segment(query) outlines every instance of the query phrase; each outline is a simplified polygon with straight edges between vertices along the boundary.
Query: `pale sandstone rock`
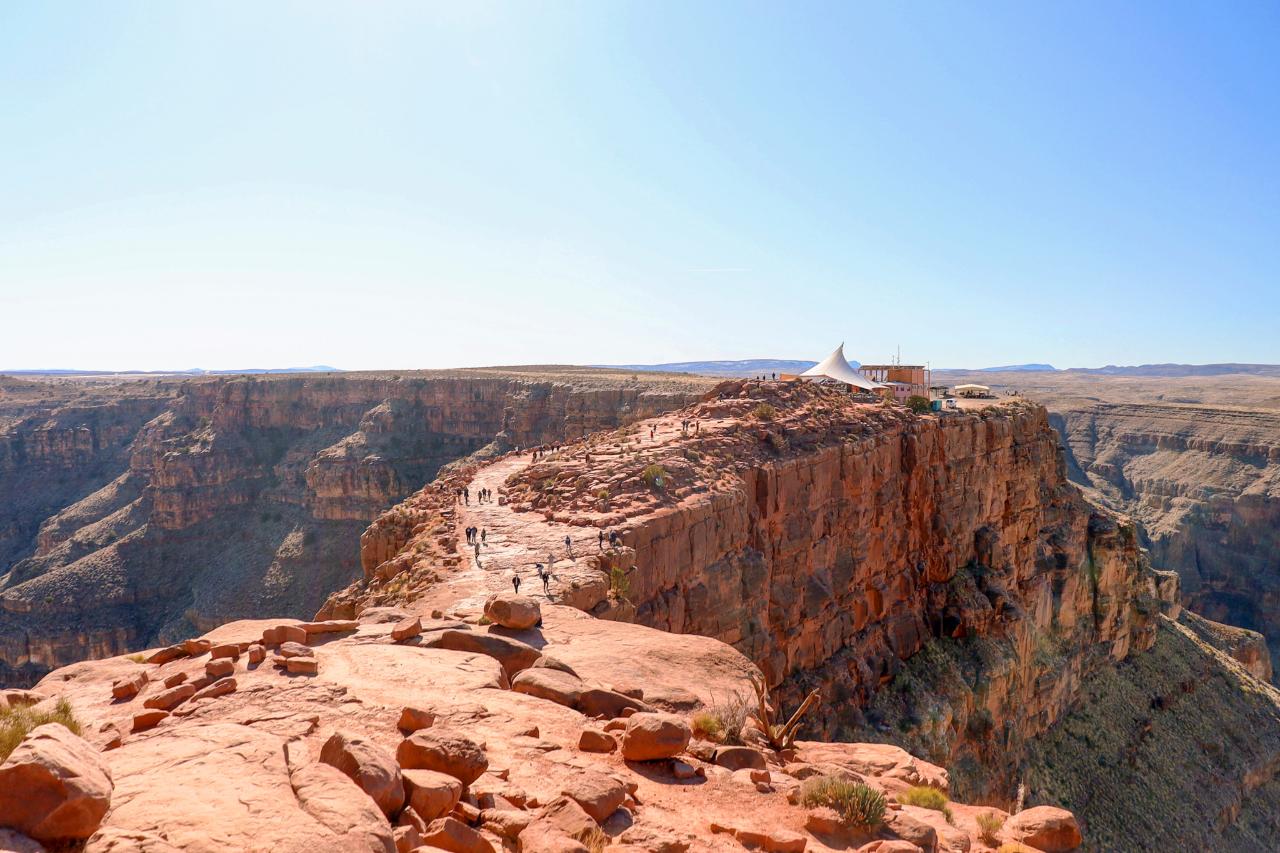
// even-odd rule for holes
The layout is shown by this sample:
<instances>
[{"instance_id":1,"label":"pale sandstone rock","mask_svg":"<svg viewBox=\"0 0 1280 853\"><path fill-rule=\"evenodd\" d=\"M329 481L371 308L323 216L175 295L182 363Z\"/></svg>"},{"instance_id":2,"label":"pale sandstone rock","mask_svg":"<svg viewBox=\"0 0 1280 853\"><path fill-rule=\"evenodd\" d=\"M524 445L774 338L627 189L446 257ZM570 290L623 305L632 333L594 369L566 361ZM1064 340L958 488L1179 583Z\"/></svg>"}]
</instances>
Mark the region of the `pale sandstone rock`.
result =
<instances>
[{"instance_id":1,"label":"pale sandstone rock","mask_svg":"<svg viewBox=\"0 0 1280 853\"><path fill-rule=\"evenodd\" d=\"M512 593L498 593L488 597L484 605L484 615L497 625L514 630L525 630L533 627L541 621L541 611L539 603L533 598Z\"/></svg>"},{"instance_id":2,"label":"pale sandstone rock","mask_svg":"<svg viewBox=\"0 0 1280 853\"><path fill-rule=\"evenodd\" d=\"M422 646L483 654L498 660L509 679L521 671L530 668L541 655L539 651L521 641L495 634L465 630L447 629L433 634L424 642Z\"/></svg>"},{"instance_id":3,"label":"pale sandstone rock","mask_svg":"<svg viewBox=\"0 0 1280 853\"><path fill-rule=\"evenodd\" d=\"M391 753L361 735L343 731L334 731L324 743L320 752L319 761L334 767L346 775L371 798L385 814L390 815L396 812L404 805L406 798L400 769Z\"/></svg>"},{"instance_id":4,"label":"pale sandstone rock","mask_svg":"<svg viewBox=\"0 0 1280 853\"><path fill-rule=\"evenodd\" d=\"M396 757L402 769L426 769L445 773L459 779L465 785L471 785L488 767L488 761L482 749L472 740L459 733L439 728L418 730L402 741L397 750Z\"/></svg>"},{"instance_id":5,"label":"pale sandstone rock","mask_svg":"<svg viewBox=\"0 0 1280 853\"><path fill-rule=\"evenodd\" d=\"M600 688L586 688L581 693L575 706L577 710L590 717L609 719L626 716L635 712L653 710L642 701L608 689Z\"/></svg>"},{"instance_id":6,"label":"pale sandstone rock","mask_svg":"<svg viewBox=\"0 0 1280 853\"><path fill-rule=\"evenodd\" d=\"M110 806L113 789L111 773L102 756L85 741L59 724L49 723L33 729L0 766L0 826L14 829L38 841L50 841L84 839L93 834Z\"/></svg>"},{"instance_id":7,"label":"pale sandstone rock","mask_svg":"<svg viewBox=\"0 0 1280 853\"><path fill-rule=\"evenodd\" d=\"M572 776L560 793L577 802L597 823L603 823L614 811L621 807L626 798L627 793L624 787L617 779L602 773L589 771Z\"/></svg>"},{"instance_id":8,"label":"pale sandstone rock","mask_svg":"<svg viewBox=\"0 0 1280 853\"><path fill-rule=\"evenodd\" d=\"M292 657L286 659L285 667L287 672L291 674L314 675L318 673L318 662L315 658L307 657Z\"/></svg>"},{"instance_id":9,"label":"pale sandstone rock","mask_svg":"<svg viewBox=\"0 0 1280 853\"><path fill-rule=\"evenodd\" d=\"M197 688L191 684L179 684L179 685L150 696L144 700L144 707L151 709L170 711L195 694Z\"/></svg>"},{"instance_id":10,"label":"pale sandstone rock","mask_svg":"<svg viewBox=\"0 0 1280 853\"><path fill-rule=\"evenodd\" d=\"M520 672L512 679L511 688L518 692L555 702L568 707L576 707L581 699L585 686L580 679L573 675L554 669L533 667Z\"/></svg>"},{"instance_id":11,"label":"pale sandstone rock","mask_svg":"<svg viewBox=\"0 0 1280 853\"><path fill-rule=\"evenodd\" d=\"M1005 822L1001 835L1008 840L1023 843L1050 853L1064 853L1075 849L1081 845L1082 837L1077 821L1071 812L1051 806L1036 806L1010 816Z\"/></svg>"},{"instance_id":12,"label":"pale sandstone rock","mask_svg":"<svg viewBox=\"0 0 1280 853\"><path fill-rule=\"evenodd\" d=\"M456 853L494 853L494 847L486 838L474 829L456 818L450 816L433 821L422 835L423 844Z\"/></svg>"},{"instance_id":13,"label":"pale sandstone rock","mask_svg":"<svg viewBox=\"0 0 1280 853\"><path fill-rule=\"evenodd\" d=\"M216 681L212 684L197 691L191 698L192 703L201 700L215 698L227 695L236 691L238 686L235 678L223 678Z\"/></svg>"},{"instance_id":14,"label":"pale sandstone rock","mask_svg":"<svg viewBox=\"0 0 1280 853\"><path fill-rule=\"evenodd\" d=\"M171 715L169 712L161 709L151 709L135 714L132 718L132 726L131 731L136 733L152 728Z\"/></svg>"},{"instance_id":15,"label":"pale sandstone rock","mask_svg":"<svg viewBox=\"0 0 1280 853\"><path fill-rule=\"evenodd\" d=\"M327 827L343 850L364 850L394 853L395 845L391 829L374 802L345 775L335 768L325 764L314 764L293 772L290 781L300 807L318 823Z\"/></svg>"},{"instance_id":16,"label":"pale sandstone rock","mask_svg":"<svg viewBox=\"0 0 1280 853\"><path fill-rule=\"evenodd\" d=\"M407 769L402 771L407 801L417 815L423 820L429 822L449 814L459 802L463 791L463 784L459 779L449 774L427 769Z\"/></svg>"},{"instance_id":17,"label":"pale sandstone rock","mask_svg":"<svg viewBox=\"0 0 1280 853\"><path fill-rule=\"evenodd\" d=\"M278 653L282 657L288 658L299 657L314 657L315 653L313 649L302 643L287 640L280 643Z\"/></svg>"},{"instance_id":18,"label":"pale sandstone rock","mask_svg":"<svg viewBox=\"0 0 1280 853\"><path fill-rule=\"evenodd\" d=\"M265 647L259 644L251 644L247 650L247 657L249 665L254 665L262 663L265 658Z\"/></svg>"},{"instance_id":19,"label":"pale sandstone rock","mask_svg":"<svg viewBox=\"0 0 1280 853\"><path fill-rule=\"evenodd\" d=\"M421 846L421 833L415 826L407 825L393 827L393 836L397 853L407 853Z\"/></svg>"},{"instance_id":20,"label":"pale sandstone rock","mask_svg":"<svg viewBox=\"0 0 1280 853\"><path fill-rule=\"evenodd\" d=\"M210 656L212 660L223 659L229 659L233 660L238 658L241 652L239 645L232 643L223 643L211 647L209 651Z\"/></svg>"},{"instance_id":21,"label":"pale sandstone rock","mask_svg":"<svg viewBox=\"0 0 1280 853\"><path fill-rule=\"evenodd\" d=\"M765 770L767 766L765 756L760 751L750 747L737 745L717 747L713 755L713 762L732 771L747 769Z\"/></svg>"},{"instance_id":22,"label":"pale sandstone rock","mask_svg":"<svg viewBox=\"0 0 1280 853\"><path fill-rule=\"evenodd\" d=\"M229 659L210 660L205 666L205 673L208 678L217 680L232 675L235 670L234 662Z\"/></svg>"},{"instance_id":23,"label":"pale sandstone rock","mask_svg":"<svg viewBox=\"0 0 1280 853\"><path fill-rule=\"evenodd\" d=\"M691 734L688 724L682 719L673 715L659 712L643 712L634 714L629 718L622 739L622 754L625 759L638 761L655 760L673 757L682 752L689 742Z\"/></svg>"},{"instance_id":24,"label":"pale sandstone rock","mask_svg":"<svg viewBox=\"0 0 1280 853\"><path fill-rule=\"evenodd\" d=\"M115 699L122 700L127 700L138 694L148 681L147 672L138 672L132 675L117 681L112 685L112 694Z\"/></svg>"}]
</instances>

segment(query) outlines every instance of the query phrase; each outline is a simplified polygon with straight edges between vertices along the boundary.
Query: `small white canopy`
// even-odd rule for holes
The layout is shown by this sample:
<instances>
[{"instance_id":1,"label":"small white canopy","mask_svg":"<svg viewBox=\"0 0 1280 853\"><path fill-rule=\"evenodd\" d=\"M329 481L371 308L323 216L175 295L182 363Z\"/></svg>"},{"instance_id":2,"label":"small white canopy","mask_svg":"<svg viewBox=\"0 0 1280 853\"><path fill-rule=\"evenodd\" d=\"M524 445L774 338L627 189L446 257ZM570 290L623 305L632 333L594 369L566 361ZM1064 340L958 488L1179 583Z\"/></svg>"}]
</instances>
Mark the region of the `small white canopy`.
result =
<instances>
[{"instance_id":1,"label":"small white canopy","mask_svg":"<svg viewBox=\"0 0 1280 853\"><path fill-rule=\"evenodd\" d=\"M851 385L866 390L876 390L886 386L871 380L860 373L849 364L843 353L843 343L823 361L801 374L799 378L815 380L827 379Z\"/></svg>"},{"instance_id":2,"label":"small white canopy","mask_svg":"<svg viewBox=\"0 0 1280 853\"><path fill-rule=\"evenodd\" d=\"M978 384L959 384L954 387L954 390L958 393L966 391L985 392L990 392L990 387Z\"/></svg>"}]
</instances>

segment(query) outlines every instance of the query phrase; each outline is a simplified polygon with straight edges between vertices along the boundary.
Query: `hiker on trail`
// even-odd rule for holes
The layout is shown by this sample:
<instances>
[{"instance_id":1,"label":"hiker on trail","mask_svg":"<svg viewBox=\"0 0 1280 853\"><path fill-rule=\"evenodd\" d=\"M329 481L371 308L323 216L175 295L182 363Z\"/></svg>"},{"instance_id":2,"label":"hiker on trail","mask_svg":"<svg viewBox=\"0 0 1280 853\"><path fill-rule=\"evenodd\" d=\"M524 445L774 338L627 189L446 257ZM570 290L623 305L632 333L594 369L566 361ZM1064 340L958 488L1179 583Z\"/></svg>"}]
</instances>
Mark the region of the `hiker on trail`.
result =
<instances>
[{"instance_id":1,"label":"hiker on trail","mask_svg":"<svg viewBox=\"0 0 1280 853\"><path fill-rule=\"evenodd\" d=\"M598 545L600 550L603 550L604 544L605 534L603 529L598 531Z\"/></svg>"},{"instance_id":2,"label":"hiker on trail","mask_svg":"<svg viewBox=\"0 0 1280 853\"><path fill-rule=\"evenodd\" d=\"M463 490L464 502L467 505L469 505L469 488L465 486Z\"/></svg>"},{"instance_id":3,"label":"hiker on trail","mask_svg":"<svg viewBox=\"0 0 1280 853\"><path fill-rule=\"evenodd\" d=\"M521 582L519 575L513 571L512 581L515 593L518 595Z\"/></svg>"},{"instance_id":4,"label":"hiker on trail","mask_svg":"<svg viewBox=\"0 0 1280 853\"><path fill-rule=\"evenodd\" d=\"M474 542L474 556L477 563L479 563L480 553L480 547L481 547L479 542Z\"/></svg>"},{"instance_id":5,"label":"hiker on trail","mask_svg":"<svg viewBox=\"0 0 1280 853\"><path fill-rule=\"evenodd\" d=\"M564 539L566 550L571 560L573 558L572 551L572 541L570 536L566 535Z\"/></svg>"},{"instance_id":6,"label":"hiker on trail","mask_svg":"<svg viewBox=\"0 0 1280 853\"><path fill-rule=\"evenodd\" d=\"M466 538L467 543L470 544L472 536L472 527L467 527L464 531Z\"/></svg>"},{"instance_id":7,"label":"hiker on trail","mask_svg":"<svg viewBox=\"0 0 1280 853\"><path fill-rule=\"evenodd\" d=\"M482 543L487 543L487 529L482 528L480 532L480 538Z\"/></svg>"},{"instance_id":8,"label":"hiker on trail","mask_svg":"<svg viewBox=\"0 0 1280 853\"><path fill-rule=\"evenodd\" d=\"M541 576L542 583L544 591L544 596L550 600L549 584L552 578L552 574L548 571Z\"/></svg>"}]
</instances>

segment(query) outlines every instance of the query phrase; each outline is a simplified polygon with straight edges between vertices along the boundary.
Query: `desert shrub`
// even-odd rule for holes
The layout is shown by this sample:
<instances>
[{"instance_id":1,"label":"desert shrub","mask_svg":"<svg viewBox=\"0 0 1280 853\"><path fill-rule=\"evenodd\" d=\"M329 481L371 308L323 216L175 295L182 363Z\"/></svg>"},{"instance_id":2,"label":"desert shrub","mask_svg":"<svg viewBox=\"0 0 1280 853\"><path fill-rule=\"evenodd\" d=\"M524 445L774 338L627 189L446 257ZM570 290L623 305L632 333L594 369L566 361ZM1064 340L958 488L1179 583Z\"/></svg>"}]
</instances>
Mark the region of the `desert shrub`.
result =
<instances>
[{"instance_id":1,"label":"desert shrub","mask_svg":"<svg viewBox=\"0 0 1280 853\"><path fill-rule=\"evenodd\" d=\"M591 853L602 853L608 844L609 838L605 832L596 825L579 831L572 836L574 840L578 841Z\"/></svg>"},{"instance_id":2,"label":"desert shrub","mask_svg":"<svg viewBox=\"0 0 1280 853\"><path fill-rule=\"evenodd\" d=\"M800 789L800 801L806 808L829 807L840 815L842 822L851 827L874 828L882 822L887 803L883 794L869 786L832 776L816 776L805 780Z\"/></svg>"},{"instance_id":3,"label":"desert shrub","mask_svg":"<svg viewBox=\"0 0 1280 853\"><path fill-rule=\"evenodd\" d=\"M80 735L81 727L75 718L70 704L64 699L59 699L53 711L35 711L32 706L11 707L0 709L0 762L3 762L31 731L39 726L49 723L57 723L62 725L74 734Z\"/></svg>"},{"instance_id":4,"label":"desert shrub","mask_svg":"<svg viewBox=\"0 0 1280 853\"><path fill-rule=\"evenodd\" d=\"M147 655L140 653L135 653L127 656L127 659L133 662L141 664L147 662Z\"/></svg>"},{"instance_id":5,"label":"desert shrub","mask_svg":"<svg viewBox=\"0 0 1280 853\"><path fill-rule=\"evenodd\" d=\"M656 490L661 490L665 488L667 474L662 466L658 464L650 464L641 472L641 478L648 488Z\"/></svg>"},{"instance_id":6,"label":"desert shrub","mask_svg":"<svg viewBox=\"0 0 1280 853\"><path fill-rule=\"evenodd\" d=\"M905 804L942 812L948 822L952 822L953 816L948 805L948 800L944 792L929 786L913 786L906 791L898 795L898 801Z\"/></svg>"},{"instance_id":7,"label":"desert shrub","mask_svg":"<svg viewBox=\"0 0 1280 853\"><path fill-rule=\"evenodd\" d=\"M914 412L920 414L930 412L930 402L928 398L920 395L912 395L907 398L906 403L909 408Z\"/></svg>"},{"instance_id":8,"label":"desert shrub","mask_svg":"<svg viewBox=\"0 0 1280 853\"><path fill-rule=\"evenodd\" d=\"M617 600L625 600L629 591L629 580L624 569L616 565L611 567L610 572L610 595Z\"/></svg>"},{"instance_id":9,"label":"desert shrub","mask_svg":"<svg viewBox=\"0 0 1280 853\"><path fill-rule=\"evenodd\" d=\"M775 419L776 415L776 409L771 405L767 403L760 403L751 412L752 417L761 421L771 421Z\"/></svg>"},{"instance_id":10,"label":"desert shrub","mask_svg":"<svg viewBox=\"0 0 1280 853\"><path fill-rule=\"evenodd\" d=\"M979 830L979 835L982 840L989 844L995 845L997 835L1003 826L1005 820L992 812L989 811L978 814L975 819Z\"/></svg>"},{"instance_id":11,"label":"desert shrub","mask_svg":"<svg viewBox=\"0 0 1280 853\"><path fill-rule=\"evenodd\" d=\"M693 716L692 725L696 733L708 740L726 744L741 744L742 731L747 721L749 704L742 696L734 695L724 702L716 702Z\"/></svg>"}]
</instances>

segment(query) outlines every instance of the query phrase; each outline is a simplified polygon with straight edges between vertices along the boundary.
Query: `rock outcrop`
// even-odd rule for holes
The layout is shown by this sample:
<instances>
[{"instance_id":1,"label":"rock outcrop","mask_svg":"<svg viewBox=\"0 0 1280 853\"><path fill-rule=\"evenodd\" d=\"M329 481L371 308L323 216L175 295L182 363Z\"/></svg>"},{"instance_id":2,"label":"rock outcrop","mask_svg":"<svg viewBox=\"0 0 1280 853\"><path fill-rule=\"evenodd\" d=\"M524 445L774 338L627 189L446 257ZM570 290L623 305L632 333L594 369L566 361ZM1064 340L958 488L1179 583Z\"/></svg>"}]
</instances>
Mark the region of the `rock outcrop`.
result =
<instances>
[{"instance_id":1,"label":"rock outcrop","mask_svg":"<svg viewBox=\"0 0 1280 853\"><path fill-rule=\"evenodd\" d=\"M229 619L267 614L309 615L328 593L361 574L355 542L366 525L389 506L432 479L442 466L482 450L556 442L656 414L694 399L708 383L695 378L635 377L626 373L543 369L216 378L125 382L84 391L20 382L21 392L0 399L0 684L28 684L49 668L80 659L102 657L207 630Z\"/></svg>"}]
</instances>

